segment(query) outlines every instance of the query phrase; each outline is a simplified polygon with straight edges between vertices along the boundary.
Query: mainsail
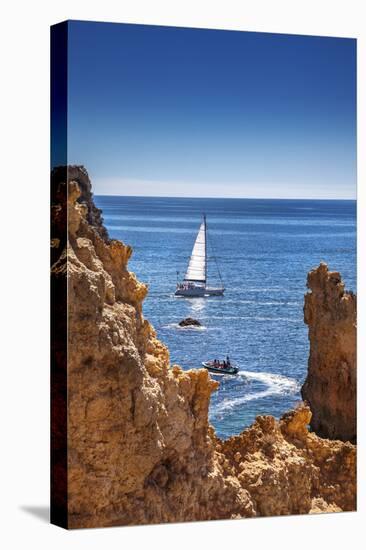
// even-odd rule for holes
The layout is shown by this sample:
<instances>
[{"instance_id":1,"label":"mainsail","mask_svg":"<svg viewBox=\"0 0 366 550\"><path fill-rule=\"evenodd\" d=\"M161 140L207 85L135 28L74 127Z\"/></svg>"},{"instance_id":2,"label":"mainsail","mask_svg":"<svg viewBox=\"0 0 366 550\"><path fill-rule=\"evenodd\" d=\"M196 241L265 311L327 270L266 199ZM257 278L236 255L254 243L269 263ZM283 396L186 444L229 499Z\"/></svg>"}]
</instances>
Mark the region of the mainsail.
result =
<instances>
[{"instance_id":1,"label":"mainsail","mask_svg":"<svg viewBox=\"0 0 366 550\"><path fill-rule=\"evenodd\" d=\"M205 218L201 225L196 238L185 277L185 281L190 281L206 283L206 222Z\"/></svg>"}]
</instances>

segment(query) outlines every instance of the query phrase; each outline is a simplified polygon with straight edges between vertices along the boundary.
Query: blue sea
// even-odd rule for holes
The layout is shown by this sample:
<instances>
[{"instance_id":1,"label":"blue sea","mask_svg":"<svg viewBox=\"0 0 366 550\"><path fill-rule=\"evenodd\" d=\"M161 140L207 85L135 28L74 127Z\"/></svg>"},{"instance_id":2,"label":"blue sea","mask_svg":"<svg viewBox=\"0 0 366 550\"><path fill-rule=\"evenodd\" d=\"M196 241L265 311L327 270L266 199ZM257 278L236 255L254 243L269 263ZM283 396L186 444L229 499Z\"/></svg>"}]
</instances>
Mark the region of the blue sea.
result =
<instances>
[{"instance_id":1,"label":"blue sea","mask_svg":"<svg viewBox=\"0 0 366 550\"><path fill-rule=\"evenodd\" d=\"M210 420L219 436L225 438L239 433L260 414L271 414L278 418L300 401L300 389L306 375L309 348L307 328L303 321L303 306L307 272L321 261L327 262L330 269L340 271L348 289L356 290L356 201L219 199L95 196L95 203L102 209L105 223L111 236L131 245L134 251L128 267L150 286L144 305L144 315L155 327L159 337L169 348L172 362L188 369L200 368L202 361L229 355L241 367L237 376L214 376L220 383L219 388L211 397ZM226 289L224 296L192 299L174 297L178 270L183 278L203 212L207 217L209 242L208 253L216 257ZM193 317L203 324L198 328L180 328L178 322L187 317ZM208 269L209 286L218 283L216 265L212 260Z\"/></svg>"}]
</instances>

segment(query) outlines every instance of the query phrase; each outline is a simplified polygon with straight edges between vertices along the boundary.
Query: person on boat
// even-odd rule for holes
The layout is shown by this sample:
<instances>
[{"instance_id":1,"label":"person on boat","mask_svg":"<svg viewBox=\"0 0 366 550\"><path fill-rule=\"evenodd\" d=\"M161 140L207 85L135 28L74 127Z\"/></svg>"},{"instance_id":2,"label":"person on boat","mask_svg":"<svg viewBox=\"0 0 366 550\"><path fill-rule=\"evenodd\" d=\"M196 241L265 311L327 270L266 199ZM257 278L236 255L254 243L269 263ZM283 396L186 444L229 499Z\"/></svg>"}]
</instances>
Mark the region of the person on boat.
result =
<instances>
[{"instance_id":1,"label":"person on boat","mask_svg":"<svg viewBox=\"0 0 366 550\"><path fill-rule=\"evenodd\" d=\"M227 368L226 362L227 361L223 360L223 368Z\"/></svg>"},{"instance_id":2,"label":"person on boat","mask_svg":"<svg viewBox=\"0 0 366 550\"><path fill-rule=\"evenodd\" d=\"M231 366L230 361L229 355L228 357L227 355L226 362L228 367L230 367Z\"/></svg>"}]
</instances>

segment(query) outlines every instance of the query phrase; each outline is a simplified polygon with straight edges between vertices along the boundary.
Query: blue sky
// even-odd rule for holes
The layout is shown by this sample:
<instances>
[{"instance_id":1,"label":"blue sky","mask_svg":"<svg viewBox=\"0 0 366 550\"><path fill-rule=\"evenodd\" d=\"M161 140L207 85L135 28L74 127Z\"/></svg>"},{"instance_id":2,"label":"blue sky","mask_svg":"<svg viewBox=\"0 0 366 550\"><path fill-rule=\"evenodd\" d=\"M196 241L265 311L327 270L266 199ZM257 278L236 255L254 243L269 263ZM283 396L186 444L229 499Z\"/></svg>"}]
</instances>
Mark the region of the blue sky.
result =
<instances>
[{"instance_id":1,"label":"blue sky","mask_svg":"<svg viewBox=\"0 0 366 550\"><path fill-rule=\"evenodd\" d=\"M68 163L85 164L91 176L95 194L133 195L295 198L356 198L356 40L348 39L297 36L105 23L69 22Z\"/></svg>"}]
</instances>

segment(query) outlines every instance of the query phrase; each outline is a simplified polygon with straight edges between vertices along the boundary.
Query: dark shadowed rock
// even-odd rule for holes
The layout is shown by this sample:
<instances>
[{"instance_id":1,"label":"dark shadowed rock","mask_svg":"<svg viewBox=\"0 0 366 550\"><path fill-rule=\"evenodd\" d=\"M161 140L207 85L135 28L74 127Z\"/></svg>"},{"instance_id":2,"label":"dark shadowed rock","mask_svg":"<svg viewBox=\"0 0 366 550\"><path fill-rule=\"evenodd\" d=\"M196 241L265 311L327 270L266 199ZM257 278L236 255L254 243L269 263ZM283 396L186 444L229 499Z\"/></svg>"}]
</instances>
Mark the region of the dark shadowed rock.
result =
<instances>
[{"instance_id":1,"label":"dark shadowed rock","mask_svg":"<svg viewBox=\"0 0 366 550\"><path fill-rule=\"evenodd\" d=\"M103 219L101 210L95 206L93 198L92 187L88 173L85 167L80 165L70 165L68 166L61 166L53 168L51 175L51 181L54 189L58 188L58 193L56 197L61 202L60 192L67 193L67 182L75 181L78 185L78 188L80 192L77 202L83 204L87 207L86 219L90 225L94 227L102 238L107 242L109 241L108 233L107 230L103 224Z\"/></svg>"},{"instance_id":2,"label":"dark shadowed rock","mask_svg":"<svg viewBox=\"0 0 366 550\"><path fill-rule=\"evenodd\" d=\"M197 320L189 317L179 322L179 326L183 327L190 326L201 326L201 323Z\"/></svg>"}]
</instances>

